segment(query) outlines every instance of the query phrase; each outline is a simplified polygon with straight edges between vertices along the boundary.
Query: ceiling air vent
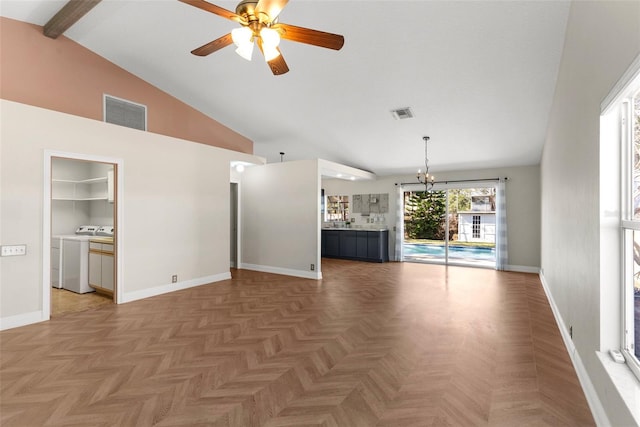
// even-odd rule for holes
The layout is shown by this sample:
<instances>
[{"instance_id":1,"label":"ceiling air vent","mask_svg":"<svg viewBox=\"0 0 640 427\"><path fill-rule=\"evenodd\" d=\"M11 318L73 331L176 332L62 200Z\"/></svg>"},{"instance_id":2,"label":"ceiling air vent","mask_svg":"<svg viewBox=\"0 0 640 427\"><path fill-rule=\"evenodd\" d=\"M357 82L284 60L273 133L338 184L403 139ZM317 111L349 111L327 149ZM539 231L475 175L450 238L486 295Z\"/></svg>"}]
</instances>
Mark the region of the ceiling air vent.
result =
<instances>
[{"instance_id":1,"label":"ceiling air vent","mask_svg":"<svg viewBox=\"0 0 640 427\"><path fill-rule=\"evenodd\" d=\"M392 110L391 112L393 116L396 120L408 119L413 117L413 113L409 107L405 107L407 108L403 108Z\"/></svg>"},{"instance_id":2,"label":"ceiling air vent","mask_svg":"<svg viewBox=\"0 0 640 427\"><path fill-rule=\"evenodd\" d=\"M140 130L146 130L147 126L147 106L139 104L126 100L107 95L104 95L104 120L105 122Z\"/></svg>"}]
</instances>

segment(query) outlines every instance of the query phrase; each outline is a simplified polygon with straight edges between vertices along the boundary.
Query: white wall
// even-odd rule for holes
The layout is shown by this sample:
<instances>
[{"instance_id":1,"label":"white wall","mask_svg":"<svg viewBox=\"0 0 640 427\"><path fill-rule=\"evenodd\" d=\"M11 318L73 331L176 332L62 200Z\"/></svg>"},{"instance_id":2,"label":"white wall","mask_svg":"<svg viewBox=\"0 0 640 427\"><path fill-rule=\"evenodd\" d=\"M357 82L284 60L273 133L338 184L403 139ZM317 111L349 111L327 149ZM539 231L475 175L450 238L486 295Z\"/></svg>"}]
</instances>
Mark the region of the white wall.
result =
<instances>
[{"instance_id":1,"label":"white wall","mask_svg":"<svg viewBox=\"0 0 640 427\"><path fill-rule=\"evenodd\" d=\"M270 164L258 167L249 167L243 173L241 184L241 219L242 223L241 252L241 268L313 278L321 278L320 271L320 178L317 160L305 160ZM309 267L312 263L315 267L313 272Z\"/></svg>"},{"instance_id":2,"label":"white wall","mask_svg":"<svg viewBox=\"0 0 640 427\"><path fill-rule=\"evenodd\" d=\"M231 159L261 163L262 158L160 135L139 131L3 100L0 104L0 244L27 244L27 256L0 258L0 318L5 324L16 323L6 319L25 316L32 320L42 309L44 160L45 149L123 159L123 193L118 195L124 211L122 221L118 225L121 231L122 281L119 285L128 300L177 289L176 285L171 285L171 275L178 274L179 286L187 287L229 277L229 166Z\"/></svg>"},{"instance_id":3,"label":"white wall","mask_svg":"<svg viewBox=\"0 0 640 427\"><path fill-rule=\"evenodd\" d=\"M599 151L608 149L599 145L600 125L600 104L640 51L640 1L577 1L572 3L561 65L541 163L542 206L541 217L541 257L543 276L562 321L560 328L564 333L572 325L576 360L583 364L584 372L595 387L612 425L636 425L602 369L595 351L605 349L619 341L619 298L609 296L618 292L619 280L600 281L600 265L610 257L612 262L619 262L615 251L600 255L600 194L617 190L613 188L600 188Z\"/></svg>"},{"instance_id":4,"label":"white wall","mask_svg":"<svg viewBox=\"0 0 640 427\"><path fill-rule=\"evenodd\" d=\"M540 264L540 179L538 166L523 166L519 167L462 171L434 172L438 181L469 179L485 179L501 177L509 177L506 186L509 257L508 265L513 269L528 271L536 271ZM389 213L385 214L386 224L390 228L389 239L389 253L391 259L395 259L395 234L393 230L396 219L396 208L397 200L395 183L411 183L416 181L415 175L405 176L382 177L373 181L348 181L336 179L323 179L322 187L325 191L325 195L345 195L377 193L389 193ZM359 218L357 225L366 225L363 221Z\"/></svg>"}]
</instances>

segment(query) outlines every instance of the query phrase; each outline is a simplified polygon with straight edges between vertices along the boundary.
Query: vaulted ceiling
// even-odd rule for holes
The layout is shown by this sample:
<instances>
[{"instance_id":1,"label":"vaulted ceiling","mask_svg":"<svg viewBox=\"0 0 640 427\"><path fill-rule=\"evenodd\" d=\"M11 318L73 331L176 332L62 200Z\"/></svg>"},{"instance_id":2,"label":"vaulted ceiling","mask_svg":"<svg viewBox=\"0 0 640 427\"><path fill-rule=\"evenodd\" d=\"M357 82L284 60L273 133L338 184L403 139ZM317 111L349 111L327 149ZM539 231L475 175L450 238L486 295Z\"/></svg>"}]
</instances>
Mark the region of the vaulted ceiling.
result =
<instances>
[{"instance_id":1,"label":"vaulted ceiling","mask_svg":"<svg viewBox=\"0 0 640 427\"><path fill-rule=\"evenodd\" d=\"M346 38L343 49L336 51L283 40L280 46L291 71L275 77L258 54L249 62L237 56L232 45L203 58L192 55L189 51L229 32L238 24L174 0L103 0L64 33L70 38L254 141L254 152L272 162L280 161L280 152L285 152L285 160L322 158L384 175L412 173L424 165L424 135L430 136L429 163L434 171L538 164L540 158L557 77L570 3L565 1L372 1L291 0L280 15L280 22L341 34ZM0 0L0 15L44 26L65 4L64 0ZM390 110L409 106L415 117L396 121ZM236 2L210 0L225 9L235 10Z\"/></svg>"}]
</instances>

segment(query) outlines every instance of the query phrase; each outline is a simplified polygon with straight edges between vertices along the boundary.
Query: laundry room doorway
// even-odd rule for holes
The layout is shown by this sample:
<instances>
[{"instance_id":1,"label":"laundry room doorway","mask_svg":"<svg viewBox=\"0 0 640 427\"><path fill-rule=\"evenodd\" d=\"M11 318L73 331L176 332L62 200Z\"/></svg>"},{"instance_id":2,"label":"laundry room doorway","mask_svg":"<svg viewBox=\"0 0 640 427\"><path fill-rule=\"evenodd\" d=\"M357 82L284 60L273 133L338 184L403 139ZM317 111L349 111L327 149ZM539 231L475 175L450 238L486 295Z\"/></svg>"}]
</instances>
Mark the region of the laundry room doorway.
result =
<instances>
[{"instance_id":1,"label":"laundry room doorway","mask_svg":"<svg viewBox=\"0 0 640 427\"><path fill-rule=\"evenodd\" d=\"M72 312L94 309L104 305L117 303L120 290L118 278L119 263L118 238L118 179L121 162L116 160L68 153L47 153L45 160L45 219L43 253L43 312L53 317Z\"/></svg>"}]
</instances>

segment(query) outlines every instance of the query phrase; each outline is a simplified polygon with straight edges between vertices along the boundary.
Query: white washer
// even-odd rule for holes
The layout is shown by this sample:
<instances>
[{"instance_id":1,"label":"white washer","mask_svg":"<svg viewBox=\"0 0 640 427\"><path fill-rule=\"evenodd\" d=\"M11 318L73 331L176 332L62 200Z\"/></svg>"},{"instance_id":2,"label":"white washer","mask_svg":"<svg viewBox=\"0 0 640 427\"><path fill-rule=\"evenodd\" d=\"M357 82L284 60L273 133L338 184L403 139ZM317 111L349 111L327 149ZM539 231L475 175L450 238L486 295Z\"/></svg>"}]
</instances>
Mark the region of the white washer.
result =
<instances>
[{"instance_id":1,"label":"white washer","mask_svg":"<svg viewBox=\"0 0 640 427\"><path fill-rule=\"evenodd\" d=\"M86 293L96 291L88 285L89 241L94 235L98 228L97 226L81 226L76 231L77 234L71 235L63 235L53 236L51 245L52 249L52 287L63 288L78 293Z\"/></svg>"}]
</instances>

